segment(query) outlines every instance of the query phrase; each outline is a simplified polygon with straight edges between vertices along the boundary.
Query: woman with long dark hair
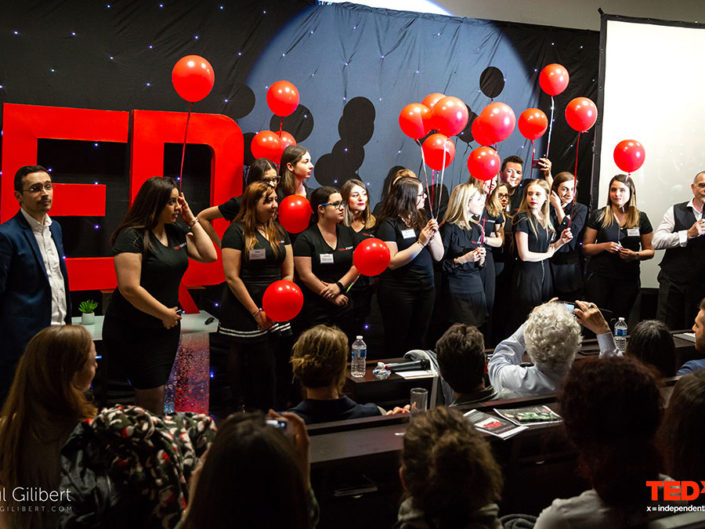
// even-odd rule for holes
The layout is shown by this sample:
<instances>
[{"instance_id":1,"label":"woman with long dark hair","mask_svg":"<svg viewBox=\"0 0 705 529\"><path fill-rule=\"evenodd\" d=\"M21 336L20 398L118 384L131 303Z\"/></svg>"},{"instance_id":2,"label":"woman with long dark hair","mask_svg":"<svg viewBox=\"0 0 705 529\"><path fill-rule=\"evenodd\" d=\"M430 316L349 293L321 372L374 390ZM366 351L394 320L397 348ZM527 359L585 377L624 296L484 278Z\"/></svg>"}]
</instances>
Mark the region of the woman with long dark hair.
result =
<instances>
[{"instance_id":1,"label":"woman with long dark hair","mask_svg":"<svg viewBox=\"0 0 705 529\"><path fill-rule=\"evenodd\" d=\"M513 307L512 332L522 324L532 309L553 297L553 288L549 260L559 248L571 240L572 236L570 230L564 229L558 238L550 217L548 196L549 192L548 184L543 180L533 180L526 186L523 198L517 214L512 221L516 252L518 259L514 265L511 291Z\"/></svg>"},{"instance_id":2,"label":"woman with long dark hair","mask_svg":"<svg viewBox=\"0 0 705 529\"><path fill-rule=\"evenodd\" d=\"M214 228L213 221L220 218L225 218L228 222L232 222L239 213L241 205L242 195L232 198L220 205L207 208L198 214L198 220L204 228L211 239L218 247L221 247L221 241ZM276 166L269 160L265 158L260 158L255 160L249 167L244 186L247 186L255 182L262 181L269 185L271 188L277 191L277 199L283 196L281 191L278 187L280 179L278 175Z\"/></svg>"},{"instance_id":3,"label":"woman with long dark hair","mask_svg":"<svg viewBox=\"0 0 705 529\"><path fill-rule=\"evenodd\" d=\"M228 288L224 293L221 317L218 332L231 340L231 346L228 367L232 391L238 395L238 405L248 409L269 410L275 403L275 360L282 338L291 335L291 324L273 322L262 308L262 298L268 286L279 279L293 280L293 254L289 236L275 220L278 205L275 191L264 182L255 182L247 187L242 197L242 206L238 215L223 236L223 266Z\"/></svg>"},{"instance_id":4,"label":"woman with long dark hair","mask_svg":"<svg viewBox=\"0 0 705 529\"><path fill-rule=\"evenodd\" d=\"M435 295L433 261L440 261L443 256L443 246L436 219L427 220L423 209L426 195L420 181L415 178L403 177L393 185L385 203L378 223L377 236L389 246L391 257L389 266L381 276L378 291L378 300L383 319L385 335L385 352L402 354L410 349L423 347L433 310Z\"/></svg>"},{"instance_id":5,"label":"woman with long dark hair","mask_svg":"<svg viewBox=\"0 0 705 529\"><path fill-rule=\"evenodd\" d=\"M39 529L56 526L57 506L53 511L48 504L45 511L21 511L21 504L14 504L12 491L19 487L58 491L60 481L60 457L61 449L76 425L82 421L95 417L97 410L85 396L95 375L96 365L96 351L91 337L84 327L68 325L47 327L31 339L19 361L13 384L0 414L0 491L4 489L5 493L0 495L0 505L12 527Z\"/></svg>"},{"instance_id":6,"label":"woman with long dark hair","mask_svg":"<svg viewBox=\"0 0 705 529\"><path fill-rule=\"evenodd\" d=\"M304 294L304 307L296 323L298 334L305 329L321 323L334 324L341 328L352 342L356 333L352 307L348 290L359 274L353 264L353 254L357 237L353 230L342 223L344 216L344 204L341 194L335 187L325 186L315 190L311 195L310 201L313 212L313 223L297 237L294 246L294 260L297 276Z\"/></svg>"},{"instance_id":7,"label":"woman with long dark hair","mask_svg":"<svg viewBox=\"0 0 705 529\"><path fill-rule=\"evenodd\" d=\"M103 330L103 340L109 355L121 364L135 390L135 403L157 415L163 415L165 385L172 368L179 342L181 317L178 305L179 284L188 266L188 258L201 262L214 262L217 258L215 247L191 210L172 178L152 177L142 185L131 207L111 237L118 285L106 312Z\"/></svg>"},{"instance_id":8,"label":"woman with long dark hair","mask_svg":"<svg viewBox=\"0 0 705 529\"><path fill-rule=\"evenodd\" d=\"M654 249L652 244L653 232L652 226L646 214L637 208L636 191L632 178L620 173L610 180L606 206L593 212L588 220L582 247L583 253L589 257L585 287L587 299L612 312L613 316L628 318L639 293L640 287L640 261L654 258Z\"/></svg>"},{"instance_id":9,"label":"woman with long dark hair","mask_svg":"<svg viewBox=\"0 0 705 529\"><path fill-rule=\"evenodd\" d=\"M280 185L281 187L281 198L294 194L304 196L308 196L309 192L305 182L310 178L314 166L311 159L311 155L306 148L300 145L289 145L284 149L280 162L279 174L281 179Z\"/></svg>"},{"instance_id":10,"label":"woman with long dark hair","mask_svg":"<svg viewBox=\"0 0 705 529\"><path fill-rule=\"evenodd\" d=\"M585 205L575 201L574 177L572 173L564 171L557 174L553 180L550 197L551 211L551 222L556 227L556 231L560 232L569 227L573 239L557 250L550 261L555 296L563 300L572 300L581 299L583 295L583 264L579 244L582 240L588 209Z\"/></svg>"}]
</instances>

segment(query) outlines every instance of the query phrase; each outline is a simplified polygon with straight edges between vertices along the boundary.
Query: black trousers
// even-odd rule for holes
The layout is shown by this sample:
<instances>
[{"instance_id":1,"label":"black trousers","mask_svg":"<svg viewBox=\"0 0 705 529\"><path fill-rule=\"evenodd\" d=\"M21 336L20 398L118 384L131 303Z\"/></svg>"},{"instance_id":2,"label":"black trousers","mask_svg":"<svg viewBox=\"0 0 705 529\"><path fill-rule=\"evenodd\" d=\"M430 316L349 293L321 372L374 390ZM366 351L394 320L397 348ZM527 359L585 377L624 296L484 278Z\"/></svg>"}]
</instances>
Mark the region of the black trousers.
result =
<instances>
[{"instance_id":1,"label":"black trousers","mask_svg":"<svg viewBox=\"0 0 705 529\"><path fill-rule=\"evenodd\" d=\"M235 410L260 410L266 411L275 406L276 370L276 353L279 340L268 335L265 339L253 342L245 342L231 341L227 370L233 396Z\"/></svg>"},{"instance_id":2,"label":"black trousers","mask_svg":"<svg viewBox=\"0 0 705 529\"><path fill-rule=\"evenodd\" d=\"M378 301L383 320L385 340L385 353L393 353L399 356L411 349L426 347L426 336L432 316L435 296L435 288L424 289L402 288L397 285L391 285L383 280L378 287Z\"/></svg>"},{"instance_id":3,"label":"black trousers","mask_svg":"<svg viewBox=\"0 0 705 529\"><path fill-rule=\"evenodd\" d=\"M587 300L593 302L601 309L608 309L613 314L606 314L605 316L608 320L612 318L624 317L627 322L640 290L640 277L608 276L592 272L587 275L585 286Z\"/></svg>"},{"instance_id":4,"label":"black trousers","mask_svg":"<svg viewBox=\"0 0 705 529\"><path fill-rule=\"evenodd\" d=\"M705 286L694 284L679 284L674 282L665 274L661 272L658 277L659 283L657 318L663 322L672 330L690 329L699 311L699 304L705 296Z\"/></svg>"}]
</instances>

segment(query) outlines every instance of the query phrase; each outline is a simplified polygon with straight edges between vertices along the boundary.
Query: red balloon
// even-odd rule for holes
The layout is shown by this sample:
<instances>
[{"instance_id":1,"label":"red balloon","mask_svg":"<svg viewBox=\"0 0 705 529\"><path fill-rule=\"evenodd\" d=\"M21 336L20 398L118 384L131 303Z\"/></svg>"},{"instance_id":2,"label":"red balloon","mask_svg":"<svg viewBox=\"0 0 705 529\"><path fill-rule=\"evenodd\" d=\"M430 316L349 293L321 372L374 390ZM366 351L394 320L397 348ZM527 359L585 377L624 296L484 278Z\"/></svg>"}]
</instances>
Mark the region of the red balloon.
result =
<instances>
[{"instance_id":1,"label":"red balloon","mask_svg":"<svg viewBox=\"0 0 705 529\"><path fill-rule=\"evenodd\" d=\"M299 233L307 228L311 220L312 210L309 202L305 197L297 195L290 195L282 200L278 207L278 218L280 223L288 233Z\"/></svg>"},{"instance_id":2,"label":"red balloon","mask_svg":"<svg viewBox=\"0 0 705 529\"><path fill-rule=\"evenodd\" d=\"M516 123L516 118L512 109L504 103L496 102L486 106L481 113L480 118L487 133L493 144L504 140L508 138L514 130Z\"/></svg>"},{"instance_id":3,"label":"red balloon","mask_svg":"<svg viewBox=\"0 0 705 529\"><path fill-rule=\"evenodd\" d=\"M545 66L542 70L539 77L539 82L542 89L545 93L551 96L555 96L560 94L567 88L569 81L569 74L565 67L556 63Z\"/></svg>"},{"instance_id":4,"label":"red balloon","mask_svg":"<svg viewBox=\"0 0 705 529\"><path fill-rule=\"evenodd\" d=\"M471 175L478 180L486 181L490 180L499 173L501 166L501 159L495 150L489 147L479 147L471 152L467 162L467 165Z\"/></svg>"},{"instance_id":5,"label":"red balloon","mask_svg":"<svg viewBox=\"0 0 705 529\"><path fill-rule=\"evenodd\" d=\"M539 109L533 108L529 108L520 115L518 122L518 127L522 135L529 140L535 140L541 137L546 131L548 127L548 120L546 114Z\"/></svg>"},{"instance_id":6,"label":"red balloon","mask_svg":"<svg viewBox=\"0 0 705 529\"><path fill-rule=\"evenodd\" d=\"M491 136L486 129L486 127L478 115L473 121L471 127L471 132L474 140L479 144L483 146L487 146L492 145L493 141Z\"/></svg>"},{"instance_id":7,"label":"red balloon","mask_svg":"<svg viewBox=\"0 0 705 529\"><path fill-rule=\"evenodd\" d=\"M268 318L274 321L281 322L289 321L296 317L303 306L303 294L300 288L293 282L286 280L278 280L269 285L264 293L262 301L262 308Z\"/></svg>"},{"instance_id":8,"label":"red balloon","mask_svg":"<svg viewBox=\"0 0 705 529\"><path fill-rule=\"evenodd\" d=\"M266 130L265 131L261 131L254 136L251 143L251 151L255 159L262 158L266 158L276 164L280 161L283 150L281 146L281 142L279 137L276 133Z\"/></svg>"},{"instance_id":9,"label":"red balloon","mask_svg":"<svg viewBox=\"0 0 705 529\"><path fill-rule=\"evenodd\" d=\"M271 111L276 115L282 117L288 116L294 112L298 106L300 98L299 93L295 86L290 82L281 80L276 82L271 85L267 93L267 103Z\"/></svg>"},{"instance_id":10,"label":"red balloon","mask_svg":"<svg viewBox=\"0 0 705 529\"><path fill-rule=\"evenodd\" d=\"M593 102L589 99L584 97L578 97L569 102L565 110L565 117L570 127L579 132L585 132L591 128L595 123L597 118L597 108Z\"/></svg>"},{"instance_id":11,"label":"red balloon","mask_svg":"<svg viewBox=\"0 0 705 529\"><path fill-rule=\"evenodd\" d=\"M423 99L422 103L430 109L432 110L436 103L441 99L445 97L445 95L441 93L430 93Z\"/></svg>"},{"instance_id":12,"label":"red balloon","mask_svg":"<svg viewBox=\"0 0 705 529\"><path fill-rule=\"evenodd\" d=\"M280 149L279 156L276 162L278 165L280 162L281 156L288 145L296 145L296 140L291 134L286 131L282 131L275 133L278 135L280 142Z\"/></svg>"},{"instance_id":13,"label":"red balloon","mask_svg":"<svg viewBox=\"0 0 705 529\"><path fill-rule=\"evenodd\" d=\"M405 106L402 110L399 116L399 124L404 134L415 140L424 136L429 132L428 123L431 113L430 109L425 105L418 103L412 103Z\"/></svg>"},{"instance_id":14,"label":"red balloon","mask_svg":"<svg viewBox=\"0 0 705 529\"><path fill-rule=\"evenodd\" d=\"M422 146L426 165L435 170L441 170L448 166L453 161L455 154L455 145L444 135L437 133L428 137L424 142Z\"/></svg>"},{"instance_id":15,"label":"red balloon","mask_svg":"<svg viewBox=\"0 0 705 529\"><path fill-rule=\"evenodd\" d=\"M175 65L172 71L172 83L179 96L188 101L193 103L201 100L209 94L214 84L214 71L211 65L205 58L195 55L189 55L180 59Z\"/></svg>"},{"instance_id":16,"label":"red balloon","mask_svg":"<svg viewBox=\"0 0 705 529\"><path fill-rule=\"evenodd\" d=\"M375 238L370 238L363 241L355 248L353 256L353 262L359 273L365 276L375 276L380 274L388 267L390 260L390 252L388 247L382 240Z\"/></svg>"},{"instance_id":17,"label":"red balloon","mask_svg":"<svg viewBox=\"0 0 705 529\"><path fill-rule=\"evenodd\" d=\"M463 130L467 124L469 116L467 107L463 101L456 97L448 96L439 100L433 107L431 120L432 126L442 134L448 136L452 136L457 134Z\"/></svg>"},{"instance_id":18,"label":"red balloon","mask_svg":"<svg viewBox=\"0 0 705 529\"><path fill-rule=\"evenodd\" d=\"M637 140L623 140L616 145L613 155L616 165L623 171L629 173L636 171L643 165L645 158L645 151L643 146Z\"/></svg>"}]
</instances>

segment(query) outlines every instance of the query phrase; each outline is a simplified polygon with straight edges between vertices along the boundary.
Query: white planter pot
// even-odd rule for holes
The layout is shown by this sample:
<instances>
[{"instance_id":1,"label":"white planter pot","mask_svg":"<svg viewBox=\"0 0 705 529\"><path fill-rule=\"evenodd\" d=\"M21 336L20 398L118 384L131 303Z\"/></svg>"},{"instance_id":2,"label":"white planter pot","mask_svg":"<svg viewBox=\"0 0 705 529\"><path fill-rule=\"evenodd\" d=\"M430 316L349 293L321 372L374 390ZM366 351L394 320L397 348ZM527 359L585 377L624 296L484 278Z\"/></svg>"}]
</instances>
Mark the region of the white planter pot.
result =
<instances>
[{"instance_id":1,"label":"white planter pot","mask_svg":"<svg viewBox=\"0 0 705 529\"><path fill-rule=\"evenodd\" d=\"M95 315L94 311L89 313L82 313L81 318L81 324L84 325L91 325L95 324Z\"/></svg>"}]
</instances>

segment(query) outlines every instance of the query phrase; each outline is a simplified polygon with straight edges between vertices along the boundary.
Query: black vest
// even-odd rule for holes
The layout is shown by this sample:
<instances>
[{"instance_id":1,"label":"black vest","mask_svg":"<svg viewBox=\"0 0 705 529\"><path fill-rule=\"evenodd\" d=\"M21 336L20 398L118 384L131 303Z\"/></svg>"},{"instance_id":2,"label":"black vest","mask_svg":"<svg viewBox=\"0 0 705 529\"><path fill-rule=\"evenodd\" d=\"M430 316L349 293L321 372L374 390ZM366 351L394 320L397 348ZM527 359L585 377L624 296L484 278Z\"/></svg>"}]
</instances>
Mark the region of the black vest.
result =
<instances>
[{"instance_id":1,"label":"black vest","mask_svg":"<svg viewBox=\"0 0 705 529\"><path fill-rule=\"evenodd\" d=\"M661 270L671 281L680 284L696 284L705 283L705 274L703 268L705 264L705 236L692 239L688 239L686 247L679 246L667 249L660 264ZM673 231L675 233L682 230L688 230L696 221L693 211L687 207L687 201L673 206L675 225Z\"/></svg>"}]
</instances>

